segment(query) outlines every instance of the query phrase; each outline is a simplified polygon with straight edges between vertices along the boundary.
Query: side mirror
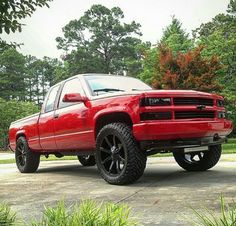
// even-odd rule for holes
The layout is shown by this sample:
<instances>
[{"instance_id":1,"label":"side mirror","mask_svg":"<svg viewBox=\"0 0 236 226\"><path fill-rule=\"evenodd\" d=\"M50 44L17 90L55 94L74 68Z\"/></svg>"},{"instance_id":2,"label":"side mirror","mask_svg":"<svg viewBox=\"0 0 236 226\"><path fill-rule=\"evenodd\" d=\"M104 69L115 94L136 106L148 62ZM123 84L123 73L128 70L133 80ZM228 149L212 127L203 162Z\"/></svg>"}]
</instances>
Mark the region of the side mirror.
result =
<instances>
[{"instance_id":1,"label":"side mirror","mask_svg":"<svg viewBox=\"0 0 236 226\"><path fill-rule=\"evenodd\" d=\"M81 94L79 93L68 93L70 94L65 94L63 98L63 102L73 102L71 103L76 102L85 102L86 100L86 98L81 96Z\"/></svg>"}]
</instances>

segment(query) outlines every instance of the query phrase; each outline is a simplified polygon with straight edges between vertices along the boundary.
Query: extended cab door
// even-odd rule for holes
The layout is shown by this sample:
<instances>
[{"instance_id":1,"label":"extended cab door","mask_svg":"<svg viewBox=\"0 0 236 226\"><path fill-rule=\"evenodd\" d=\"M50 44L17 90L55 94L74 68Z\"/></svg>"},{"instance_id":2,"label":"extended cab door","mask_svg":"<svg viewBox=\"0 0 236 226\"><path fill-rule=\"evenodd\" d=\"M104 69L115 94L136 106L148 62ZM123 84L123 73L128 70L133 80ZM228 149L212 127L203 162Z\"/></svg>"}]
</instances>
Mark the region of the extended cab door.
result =
<instances>
[{"instance_id":1,"label":"extended cab door","mask_svg":"<svg viewBox=\"0 0 236 226\"><path fill-rule=\"evenodd\" d=\"M52 87L46 97L44 104L42 108L43 109L40 115L38 124L40 140L40 144L43 150L52 151L57 149L54 134L54 111L55 105L57 102L57 98L60 86L61 85L57 85L53 87Z\"/></svg>"},{"instance_id":2,"label":"extended cab door","mask_svg":"<svg viewBox=\"0 0 236 226\"><path fill-rule=\"evenodd\" d=\"M59 101L57 109L55 112L56 117L54 122L55 130L55 136L56 144L59 150L78 150L85 149L91 145L91 139L93 132L89 127L88 122L88 109L83 102L69 103L63 102L63 97L67 94L75 93L79 93L83 96L85 96L84 91L78 78L74 78L65 82L61 92Z\"/></svg>"}]
</instances>

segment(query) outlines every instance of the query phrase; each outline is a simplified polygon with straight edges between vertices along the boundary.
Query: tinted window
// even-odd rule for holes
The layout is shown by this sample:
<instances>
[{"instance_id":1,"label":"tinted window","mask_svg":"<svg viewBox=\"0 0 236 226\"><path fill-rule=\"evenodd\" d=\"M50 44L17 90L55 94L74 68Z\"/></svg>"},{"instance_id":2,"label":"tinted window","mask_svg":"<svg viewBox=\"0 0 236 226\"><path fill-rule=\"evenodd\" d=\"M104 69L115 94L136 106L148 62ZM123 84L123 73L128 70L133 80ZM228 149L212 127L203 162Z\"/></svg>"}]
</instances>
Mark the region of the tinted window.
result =
<instances>
[{"instance_id":1,"label":"tinted window","mask_svg":"<svg viewBox=\"0 0 236 226\"><path fill-rule=\"evenodd\" d=\"M71 80L70 80L66 82L65 83L62 90L60 98L59 107L60 108L61 108L75 104L76 103L67 103L62 101L64 97L65 94L75 93L79 93L83 96L84 96L84 92L81 85L79 80L76 78Z\"/></svg>"},{"instance_id":2,"label":"tinted window","mask_svg":"<svg viewBox=\"0 0 236 226\"><path fill-rule=\"evenodd\" d=\"M60 86L55 86L57 87L53 87L50 92L47 99L45 108L45 112L48 112L53 110L54 109L54 105L57 94L59 87Z\"/></svg>"}]
</instances>

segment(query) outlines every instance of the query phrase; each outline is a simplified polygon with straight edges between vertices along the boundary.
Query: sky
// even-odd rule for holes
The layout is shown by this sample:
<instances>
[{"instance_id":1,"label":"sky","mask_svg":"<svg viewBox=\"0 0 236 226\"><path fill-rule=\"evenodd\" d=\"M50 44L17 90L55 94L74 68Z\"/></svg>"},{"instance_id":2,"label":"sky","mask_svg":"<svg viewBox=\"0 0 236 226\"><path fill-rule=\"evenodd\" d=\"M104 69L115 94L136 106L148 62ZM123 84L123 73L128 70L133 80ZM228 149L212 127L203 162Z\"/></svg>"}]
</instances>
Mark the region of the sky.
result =
<instances>
[{"instance_id":1,"label":"sky","mask_svg":"<svg viewBox=\"0 0 236 226\"><path fill-rule=\"evenodd\" d=\"M63 35L62 28L71 20L80 18L86 10L87 10L94 4L101 4L107 7L111 8L118 5L124 13L125 17L125 22L135 21L141 24L141 30L144 35L140 38L144 41L150 41L153 45L161 38L164 28L170 24L173 15L181 21L183 27L187 32L191 33L192 30L200 26L200 24L210 21L215 16L226 11L229 0L99 0L55 0L49 3L50 8L45 7L37 9L33 16L21 21L25 24L21 33L7 34L0 36L5 40L24 44L19 51L26 55L32 55L41 58L44 56L59 58L63 54L62 50L57 50L55 38Z\"/></svg>"}]
</instances>

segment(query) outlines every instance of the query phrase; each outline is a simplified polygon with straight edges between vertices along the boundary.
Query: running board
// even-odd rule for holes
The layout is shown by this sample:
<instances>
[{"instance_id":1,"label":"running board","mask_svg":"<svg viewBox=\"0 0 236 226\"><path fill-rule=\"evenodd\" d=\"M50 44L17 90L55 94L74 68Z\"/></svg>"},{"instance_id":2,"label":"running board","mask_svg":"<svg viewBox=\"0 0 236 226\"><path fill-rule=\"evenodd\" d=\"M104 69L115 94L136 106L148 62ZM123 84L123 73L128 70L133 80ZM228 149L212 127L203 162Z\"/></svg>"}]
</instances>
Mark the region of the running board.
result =
<instances>
[{"instance_id":1,"label":"running board","mask_svg":"<svg viewBox=\"0 0 236 226\"><path fill-rule=\"evenodd\" d=\"M207 151L209 150L209 146L199 146L201 147L196 147L184 148L184 153L190 153L194 152Z\"/></svg>"}]
</instances>

